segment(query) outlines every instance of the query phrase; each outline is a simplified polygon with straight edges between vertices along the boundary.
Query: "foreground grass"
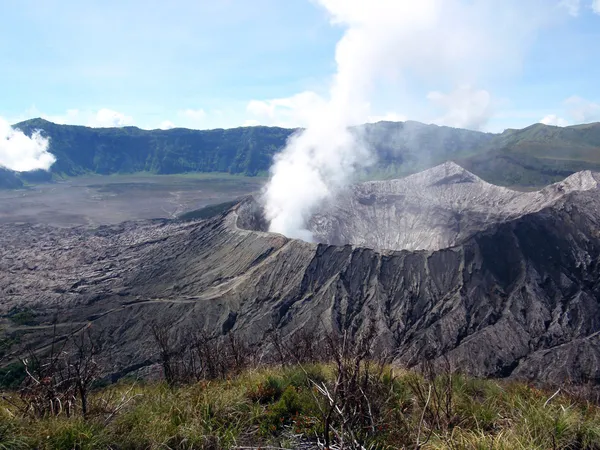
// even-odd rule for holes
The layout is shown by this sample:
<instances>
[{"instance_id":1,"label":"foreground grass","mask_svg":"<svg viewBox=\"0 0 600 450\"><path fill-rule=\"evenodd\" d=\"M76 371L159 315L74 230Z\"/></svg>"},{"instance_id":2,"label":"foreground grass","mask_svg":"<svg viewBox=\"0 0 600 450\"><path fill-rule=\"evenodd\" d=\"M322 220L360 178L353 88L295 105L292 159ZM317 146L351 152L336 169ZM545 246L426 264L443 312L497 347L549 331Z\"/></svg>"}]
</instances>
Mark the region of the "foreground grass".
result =
<instances>
[{"instance_id":1,"label":"foreground grass","mask_svg":"<svg viewBox=\"0 0 600 450\"><path fill-rule=\"evenodd\" d=\"M326 364L304 367L270 368L248 371L226 380L206 381L171 388L163 383L120 383L95 392L91 401L90 412L86 420L79 415L38 418L27 417L19 410L17 394L6 394L0 412L0 449L187 449L273 446L283 448L293 448L303 443L315 445L317 437L323 434L323 412L328 403L316 389L313 382L330 384L335 370ZM440 377L431 383L416 374L390 369L379 380L385 393L385 404L373 404L379 418L364 445L368 448L480 449L600 449L600 409L590 403L562 394L557 395L520 383L473 379L464 376ZM428 394L445 383L451 387L450 394L442 399Z\"/></svg>"}]
</instances>

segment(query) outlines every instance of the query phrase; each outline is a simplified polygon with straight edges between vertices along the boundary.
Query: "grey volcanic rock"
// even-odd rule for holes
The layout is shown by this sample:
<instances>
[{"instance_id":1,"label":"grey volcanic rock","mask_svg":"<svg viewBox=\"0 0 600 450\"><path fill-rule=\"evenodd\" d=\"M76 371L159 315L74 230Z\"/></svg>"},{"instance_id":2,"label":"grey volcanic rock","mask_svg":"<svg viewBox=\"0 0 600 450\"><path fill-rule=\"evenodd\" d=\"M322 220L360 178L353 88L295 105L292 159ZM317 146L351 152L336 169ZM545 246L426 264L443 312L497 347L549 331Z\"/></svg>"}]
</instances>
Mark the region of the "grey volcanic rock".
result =
<instances>
[{"instance_id":1,"label":"grey volcanic rock","mask_svg":"<svg viewBox=\"0 0 600 450\"><path fill-rule=\"evenodd\" d=\"M590 171L575 174L563 181L537 192L519 192L487 183L454 163L449 162L439 166L399 180L369 182L356 185L333 198L310 220L309 227L316 241L337 245L349 244L379 249L408 250L434 250L455 246L476 233L484 230L495 224L507 221L526 214L541 210L569 192L586 190L596 187L597 181Z\"/></svg>"},{"instance_id":2,"label":"grey volcanic rock","mask_svg":"<svg viewBox=\"0 0 600 450\"><path fill-rule=\"evenodd\" d=\"M397 362L411 367L423 360L448 356L455 367L476 375L525 377L549 382L600 380L600 199L596 173L582 172L537 193L518 193L486 184L456 166L447 165L421 175L387 183L369 183L355 187L344 199L355 214L342 207L327 215L316 216L311 227L327 241L351 242L356 245L311 244L268 232L259 206L250 198L223 215L205 221L184 223L162 221L131 223L94 229L57 229L52 227L0 225L0 313L6 316L13 307L29 308L36 314L37 326L18 326L5 316L3 325L11 333L20 333L21 344L47 345L52 332L52 319L57 318L60 332L66 334L88 325L107 331L113 349L114 373L123 374L157 359L147 324L157 318L171 322L173 335L181 339L189 326L204 328L216 334L239 333L248 343L268 349L268 334L278 331L289 336L303 328L345 329L358 334L372 319L377 324L379 343L394 352ZM412 229L398 232L400 210L406 214L414 208ZM426 250L374 250L387 246L421 248ZM390 234L367 235L373 228L385 226ZM334 233L328 223L338 223Z\"/></svg>"}]
</instances>

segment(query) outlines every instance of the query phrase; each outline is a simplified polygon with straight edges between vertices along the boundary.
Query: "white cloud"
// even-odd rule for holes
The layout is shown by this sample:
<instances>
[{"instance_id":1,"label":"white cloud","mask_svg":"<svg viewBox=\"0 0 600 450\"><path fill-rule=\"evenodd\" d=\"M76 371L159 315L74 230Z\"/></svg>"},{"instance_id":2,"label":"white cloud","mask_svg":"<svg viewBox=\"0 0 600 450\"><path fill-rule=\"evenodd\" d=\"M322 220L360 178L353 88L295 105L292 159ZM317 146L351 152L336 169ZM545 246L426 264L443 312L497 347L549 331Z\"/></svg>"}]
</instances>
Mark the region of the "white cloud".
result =
<instances>
[{"instance_id":1,"label":"white cloud","mask_svg":"<svg viewBox=\"0 0 600 450\"><path fill-rule=\"evenodd\" d=\"M565 13L555 8L559 1L533 0L507 0L500 2L480 0L424 0L420 1L398 0L313 0L327 10L333 24L344 26L346 31L336 50L337 71L332 80L331 98L345 99L349 124L366 122L377 116L370 109L356 107L372 101L372 94L376 91L390 104L398 104L405 115L423 120L432 115L418 100L409 100L410 95L405 92L415 92L413 81L418 80L417 89L434 90L439 86L479 85L484 83L493 87L494 80L519 72L526 53L541 27L551 22L553 15ZM318 97L322 103L330 100L311 92L305 92L291 97L267 100L255 100L248 105L249 118L266 125L295 126L308 126L307 114L303 114L297 97L313 95ZM442 117L444 121L459 124L466 120L455 120L460 113L453 110L449 117ZM471 127L482 126L476 118L465 122L475 123ZM389 109L379 104L373 104L373 110ZM385 93L381 91L382 80L388 84Z\"/></svg>"},{"instance_id":2,"label":"white cloud","mask_svg":"<svg viewBox=\"0 0 600 450\"><path fill-rule=\"evenodd\" d=\"M93 119L88 122L88 126L101 127L121 127L126 126L133 125L134 122L132 117L128 116L123 113L106 108L103 108L98 111Z\"/></svg>"},{"instance_id":3,"label":"white cloud","mask_svg":"<svg viewBox=\"0 0 600 450\"><path fill-rule=\"evenodd\" d=\"M568 13L570 15L576 18L579 14L581 4L580 0L561 0L559 3L559 7L564 8Z\"/></svg>"},{"instance_id":4,"label":"white cloud","mask_svg":"<svg viewBox=\"0 0 600 450\"><path fill-rule=\"evenodd\" d=\"M564 8L571 16L576 17L580 14L582 4L581 0L561 0L558 5L560 8ZM600 14L600 0L590 0L589 6L595 14ZM588 7L586 2L585 8Z\"/></svg>"},{"instance_id":5,"label":"white cloud","mask_svg":"<svg viewBox=\"0 0 600 450\"><path fill-rule=\"evenodd\" d=\"M58 124L84 125L94 127L120 127L133 125L147 129L169 129L177 127L186 127L192 129L202 129L240 126L243 121L242 107L237 110L230 110L226 112L217 109L208 111L203 109L181 109L175 113L176 117L172 120L167 119L138 124L133 117L122 112L105 108L96 111L92 110L70 109L62 114L43 114L32 107L27 113L27 118L34 117L40 117Z\"/></svg>"},{"instance_id":6,"label":"white cloud","mask_svg":"<svg viewBox=\"0 0 600 450\"><path fill-rule=\"evenodd\" d=\"M132 117L120 112L106 108L102 108L96 111L93 110L67 109L65 113L59 114L47 114L39 112L34 105L26 112L27 118L40 117L44 119L57 124L72 125L83 125L93 127L119 127L133 125L135 120Z\"/></svg>"},{"instance_id":7,"label":"white cloud","mask_svg":"<svg viewBox=\"0 0 600 450\"><path fill-rule=\"evenodd\" d=\"M162 124L159 125L159 129L166 130L172 129L176 127L176 125L172 122L168 120L166 120L160 123Z\"/></svg>"},{"instance_id":8,"label":"white cloud","mask_svg":"<svg viewBox=\"0 0 600 450\"><path fill-rule=\"evenodd\" d=\"M0 166L15 171L22 172L42 169L47 171L56 160L54 156L48 152L49 140L43 137L39 132L34 132L30 138L19 130L13 129L7 121L0 117Z\"/></svg>"},{"instance_id":9,"label":"white cloud","mask_svg":"<svg viewBox=\"0 0 600 450\"><path fill-rule=\"evenodd\" d=\"M445 111L445 115L433 121L441 125L479 130L485 125L492 115L492 99L490 93L485 90L478 90L468 85L464 85L447 94L437 91L430 92L427 96L427 99L434 103L437 107Z\"/></svg>"},{"instance_id":10,"label":"white cloud","mask_svg":"<svg viewBox=\"0 0 600 450\"><path fill-rule=\"evenodd\" d=\"M320 96L314 92L310 91L303 92L286 98L281 98L266 100L253 100L248 103L246 110L253 118L246 121L248 123L291 128L307 126L313 116L318 114L325 104L325 100Z\"/></svg>"},{"instance_id":11,"label":"white cloud","mask_svg":"<svg viewBox=\"0 0 600 450\"><path fill-rule=\"evenodd\" d=\"M577 122L582 123L587 123L600 120L600 104L584 99L578 96L573 96L564 101L570 116Z\"/></svg>"},{"instance_id":12,"label":"white cloud","mask_svg":"<svg viewBox=\"0 0 600 450\"><path fill-rule=\"evenodd\" d=\"M81 120L81 112L77 109L68 109L65 114L61 115L48 115L42 114L41 118L57 124L79 124Z\"/></svg>"},{"instance_id":13,"label":"white cloud","mask_svg":"<svg viewBox=\"0 0 600 450\"><path fill-rule=\"evenodd\" d=\"M178 127L182 127L192 129L201 129L234 128L244 126L254 126L264 124L257 118L247 118L247 112L244 107L244 102L236 103L234 107L229 107L226 109L190 109L178 110L176 123Z\"/></svg>"},{"instance_id":14,"label":"white cloud","mask_svg":"<svg viewBox=\"0 0 600 450\"><path fill-rule=\"evenodd\" d=\"M290 128L300 128L308 126L313 118L323 114L326 104L325 99L312 91L306 91L289 97L266 100L253 100L249 102L246 109L247 113L254 117L245 121L243 126L254 126L258 125L275 126ZM353 125L364 123L375 123L381 121L406 121L408 117L390 111L383 115L371 115L369 103L354 106L360 119L349 124Z\"/></svg>"},{"instance_id":15,"label":"white cloud","mask_svg":"<svg viewBox=\"0 0 600 450\"><path fill-rule=\"evenodd\" d=\"M204 109L200 108L198 109L188 108L177 111L177 127L180 127L192 129L206 129L208 125L210 125L209 119L209 115ZM172 121L166 120L161 124L161 129L163 124L173 124L172 128L175 126Z\"/></svg>"},{"instance_id":16,"label":"white cloud","mask_svg":"<svg viewBox=\"0 0 600 450\"><path fill-rule=\"evenodd\" d=\"M383 115L379 115L369 116L366 123L375 123L383 121L394 122L403 122L408 120L407 116L401 115L393 112L389 112Z\"/></svg>"},{"instance_id":17,"label":"white cloud","mask_svg":"<svg viewBox=\"0 0 600 450\"><path fill-rule=\"evenodd\" d=\"M201 122L206 118L207 114L205 110L203 109L188 109L181 111L178 113L179 115L187 118L197 122Z\"/></svg>"},{"instance_id":18,"label":"white cloud","mask_svg":"<svg viewBox=\"0 0 600 450\"><path fill-rule=\"evenodd\" d=\"M552 114L546 116L540 120L540 123L547 125L562 127L568 126L569 122L565 119L561 118L556 115Z\"/></svg>"}]
</instances>

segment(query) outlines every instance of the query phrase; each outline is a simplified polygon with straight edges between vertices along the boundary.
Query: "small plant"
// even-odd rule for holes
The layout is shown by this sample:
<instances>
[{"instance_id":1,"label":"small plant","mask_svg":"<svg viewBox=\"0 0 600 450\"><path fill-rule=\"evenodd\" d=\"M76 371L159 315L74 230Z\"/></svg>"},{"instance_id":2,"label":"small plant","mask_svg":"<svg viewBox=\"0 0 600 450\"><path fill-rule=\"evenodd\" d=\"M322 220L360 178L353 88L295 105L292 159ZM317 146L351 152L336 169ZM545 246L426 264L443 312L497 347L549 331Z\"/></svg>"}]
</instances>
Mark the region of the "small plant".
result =
<instances>
[{"instance_id":1,"label":"small plant","mask_svg":"<svg viewBox=\"0 0 600 450\"><path fill-rule=\"evenodd\" d=\"M283 392L283 384L281 380L270 375L266 380L254 388L248 391L247 395L248 399L255 403L266 404L271 403L279 399Z\"/></svg>"},{"instance_id":2,"label":"small plant","mask_svg":"<svg viewBox=\"0 0 600 450\"><path fill-rule=\"evenodd\" d=\"M10 423L3 418L0 418L0 450L16 450L29 448L29 447L23 438L17 435L17 430L14 424Z\"/></svg>"},{"instance_id":3,"label":"small plant","mask_svg":"<svg viewBox=\"0 0 600 450\"><path fill-rule=\"evenodd\" d=\"M283 393L280 398L267 412L264 419L261 423L260 428L262 434L274 433L281 429L282 426L291 424L293 418L302 412L302 404L297 391L294 387L288 386Z\"/></svg>"},{"instance_id":4,"label":"small plant","mask_svg":"<svg viewBox=\"0 0 600 450\"><path fill-rule=\"evenodd\" d=\"M384 406L393 400L394 394L393 374L387 370L387 358L383 355L375 355L374 346L376 331L375 323L371 322L361 335L354 337L345 330L341 335L333 332L326 335L326 354L331 355L334 368L333 381L321 382L311 379L314 390L315 400L318 406L323 440L320 444L329 449L333 445L343 448L362 448L366 445L373 445L387 425L387 413Z\"/></svg>"},{"instance_id":5,"label":"small plant","mask_svg":"<svg viewBox=\"0 0 600 450\"><path fill-rule=\"evenodd\" d=\"M315 365L310 365L308 366L296 366L288 368L285 372L285 378L289 384L297 388L306 387L312 387L314 383L321 383L327 380L321 366Z\"/></svg>"}]
</instances>

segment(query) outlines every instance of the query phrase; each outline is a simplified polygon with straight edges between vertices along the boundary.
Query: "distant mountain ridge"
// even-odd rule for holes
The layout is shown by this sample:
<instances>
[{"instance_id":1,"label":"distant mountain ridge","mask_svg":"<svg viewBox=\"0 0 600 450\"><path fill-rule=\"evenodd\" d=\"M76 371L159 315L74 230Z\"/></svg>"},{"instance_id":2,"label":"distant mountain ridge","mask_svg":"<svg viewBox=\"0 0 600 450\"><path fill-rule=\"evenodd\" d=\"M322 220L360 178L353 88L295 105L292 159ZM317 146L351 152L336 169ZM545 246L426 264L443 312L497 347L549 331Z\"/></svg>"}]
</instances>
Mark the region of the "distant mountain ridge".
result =
<instances>
[{"instance_id":1,"label":"distant mountain ridge","mask_svg":"<svg viewBox=\"0 0 600 450\"><path fill-rule=\"evenodd\" d=\"M540 186L559 181L574 173L584 170L600 171L600 122L566 127L559 127L540 124L535 124L520 130L507 130L501 134L495 135L486 152L458 161L462 166L486 180L495 184L529 186Z\"/></svg>"},{"instance_id":2,"label":"distant mountain ridge","mask_svg":"<svg viewBox=\"0 0 600 450\"><path fill-rule=\"evenodd\" d=\"M537 124L521 130L508 130L500 134L493 134L408 121L404 122L383 122L362 125L354 129L373 150L377 158L378 163L363 174L363 179L390 179L412 174L447 161L452 160L489 182L502 185L523 186L540 186L556 182L580 170L600 170L600 123L561 128ZM144 130L134 127L112 128L91 128L82 126L60 125L41 119L31 119L14 126L29 135L38 129L50 139L50 151L58 158L50 172L16 173L0 169L0 187L13 188L22 186L24 182L48 181L52 178L88 174L107 174L145 172L159 174L172 174L192 172L220 172L253 176L266 174L271 164L273 155L281 151L290 135L299 130L274 127L244 127L231 129L195 130L180 128L168 130Z\"/></svg>"}]
</instances>

